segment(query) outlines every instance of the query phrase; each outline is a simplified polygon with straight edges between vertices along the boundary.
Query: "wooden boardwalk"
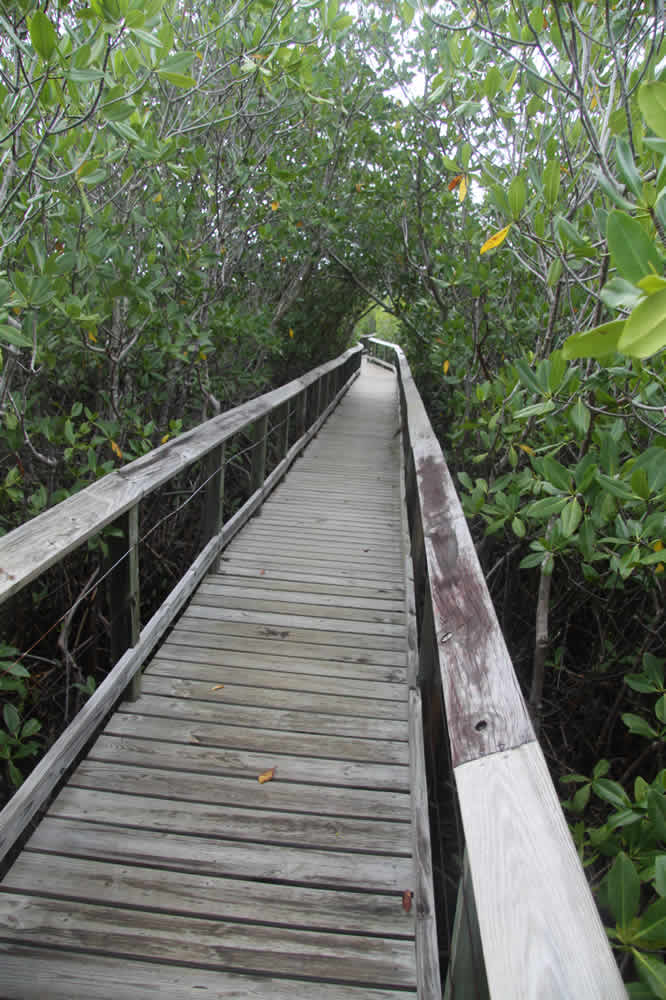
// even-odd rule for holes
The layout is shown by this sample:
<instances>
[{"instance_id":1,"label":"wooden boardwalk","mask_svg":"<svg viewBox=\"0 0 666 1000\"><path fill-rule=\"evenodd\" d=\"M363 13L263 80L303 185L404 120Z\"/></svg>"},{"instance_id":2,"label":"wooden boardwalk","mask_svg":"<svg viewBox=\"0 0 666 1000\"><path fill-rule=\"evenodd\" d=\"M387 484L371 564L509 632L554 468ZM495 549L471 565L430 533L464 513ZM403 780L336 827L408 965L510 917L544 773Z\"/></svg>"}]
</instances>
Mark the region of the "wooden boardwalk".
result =
<instances>
[{"instance_id":1,"label":"wooden boardwalk","mask_svg":"<svg viewBox=\"0 0 666 1000\"><path fill-rule=\"evenodd\" d=\"M14 1000L193 997L347 1000L394 1000L416 994L415 905L407 912L402 898L418 885L413 856L415 801L425 797L414 751L410 755L403 505L401 501L399 420L395 376L365 364L362 374L312 444L260 510L223 553L217 572L208 575L145 671L141 698L121 704L52 804L4 880L0 894L0 997ZM274 779L260 783L258 777L274 767Z\"/></svg>"}]
</instances>

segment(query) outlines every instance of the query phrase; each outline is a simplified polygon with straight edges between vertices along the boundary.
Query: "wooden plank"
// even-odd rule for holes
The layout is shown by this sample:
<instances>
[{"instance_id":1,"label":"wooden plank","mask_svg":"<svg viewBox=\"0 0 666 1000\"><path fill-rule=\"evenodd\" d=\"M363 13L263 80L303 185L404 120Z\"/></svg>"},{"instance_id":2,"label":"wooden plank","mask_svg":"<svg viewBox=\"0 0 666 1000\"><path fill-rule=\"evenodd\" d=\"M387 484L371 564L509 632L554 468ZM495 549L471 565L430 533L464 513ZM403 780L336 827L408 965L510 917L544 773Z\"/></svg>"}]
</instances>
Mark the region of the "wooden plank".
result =
<instances>
[{"instance_id":1,"label":"wooden plank","mask_svg":"<svg viewBox=\"0 0 666 1000\"><path fill-rule=\"evenodd\" d=\"M251 639L268 639L273 641L276 653L280 643L288 641L293 644L314 645L318 644L326 646L327 650L335 650L350 647L356 652L362 651L363 655L373 651L400 651L404 662L405 641L402 635L380 635L334 629L298 627L294 625L229 620L230 612L214 621L201 613L202 607L188 608L178 623L178 631L188 631L198 636L211 635L228 637L241 636ZM327 653L326 658L331 658L331 654Z\"/></svg>"},{"instance_id":2,"label":"wooden plank","mask_svg":"<svg viewBox=\"0 0 666 1000\"><path fill-rule=\"evenodd\" d=\"M288 544L275 543L269 546L236 544L225 551L232 560L240 559L245 560L279 562L285 565L310 565L314 562L325 571L336 567L344 572L355 570L373 574L380 573L386 577L398 579L401 577L401 566L399 558L372 557L360 550L355 554L348 554L331 549L325 552L301 545L296 551Z\"/></svg>"},{"instance_id":3,"label":"wooden plank","mask_svg":"<svg viewBox=\"0 0 666 1000\"><path fill-rule=\"evenodd\" d=\"M262 801L263 787L255 781L254 795L258 805L255 809L193 801L193 795L169 800L149 795L152 785L149 779L145 795L133 785L135 794L80 788L75 781L62 790L49 809L49 816L118 826L118 837L132 836L132 828L177 834L188 836L195 830L197 836L220 837L261 846L266 843L311 849L361 852L372 850L375 854L410 857L411 852L409 828L405 823L341 816L315 815L307 811L308 805L305 795L300 802L301 812L279 812L268 809ZM209 800L214 797L212 792L204 791ZM120 769L124 775L131 769ZM206 783L198 778L199 785Z\"/></svg>"},{"instance_id":4,"label":"wooden plank","mask_svg":"<svg viewBox=\"0 0 666 1000\"><path fill-rule=\"evenodd\" d=\"M324 370L337 369L361 350L355 346L333 361L282 387L217 416L104 477L83 490L0 538L0 600L6 599L135 505L143 498L236 433L303 391L304 387L316 381Z\"/></svg>"},{"instance_id":5,"label":"wooden plank","mask_svg":"<svg viewBox=\"0 0 666 1000\"><path fill-rule=\"evenodd\" d=\"M281 783L294 782L316 785L405 792L409 791L409 775L406 765L365 762L361 764L346 760L322 759L310 756L241 749L212 747L169 740L171 726L165 725L162 740L126 736L100 735L89 752L87 760L151 768L168 769L193 773L246 778L254 781L265 770L268 755Z\"/></svg>"},{"instance_id":6,"label":"wooden plank","mask_svg":"<svg viewBox=\"0 0 666 1000\"><path fill-rule=\"evenodd\" d=\"M205 837L188 837L167 833L156 837L152 831L133 830L131 838L119 838L117 826L45 817L30 838L27 849L60 855L80 857L204 874L264 880L315 887L376 891L385 894L401 894L411 881L412 859L379 855L303 849L285 846L263 845L261 850L231 841Z\"/></svg>"},{"instance_id":7,"label":"wooden plank","mask_svg":"<svg viewBox=\"0 0 666 1000\"><path fill-rule=\"evenodd\" d=\"M270 757L281 754L292 754L362 763L369 762L405 765L408 761L408 743L389 740L375 740L317 734L307 734L205 722L180 718L176 727L170 719L118 711L109 720L105 732L112 735L133 736L147 740L170 740L177 744L191 744L204 747L261 752Z\"/></svg>"},{"instance_id":8,"label":"wooden plank","mask_svg":"<svg viewBox=\"0 0 666 1000\"><path fill-rule=\"evenodd\" d=\"M405 668L405 653L399 650L371 648L366 645L360 650L356 644L347 645L326 643L304 641L302 636L292 640L280 632L276 635L269 630L254 629L254 635L248 633L248 629L241 630L239 634L234 626L203 633L197 623L180 623L169 633L169 641L175 645L190 647L212 648L223 651L242 652L261 655L266 661L296 657L328 662L332 661L357 665L377 665L395 668Z\"/></svg>"},{"instance_id":9,"label":"wooden plank","mask_svg":"<svg viewBox=\"0 0 666 1000\"><path fill-rule=\"evenodd\" d=\"M291 570L278 564L266 569L249 565L230 566L231 559L222 557L220 569L208 576L209 581L236 579L258 579L265 585L276 586L283 583L297 584L299 588L308 587L314 593L340 593L348 586L349 593L357 596L372 595L400 595L404 593L404 588L401 582L390 583L386 584L370 577L321 573L316 570Z\"/></svg>"},{"instance_id":10,"label":"wooden plank","mask_svg":"<svg viewBox=\"0 0 666 1000\"><path fill-rule=\"evenodd\" d=\"M517 998L551 997L566 1000L626 1000L626 993L539 745L535 742L462 764L454 770L482 939L490 996Z\"/></svg>"},{"instance_id":11,"label":"wooden plank","mask_svg":"<svg viewBox=\"0 0 666 1000\"><path fill-rule=\"evenodd\" d=\"M421 1000L431 1000L442 996L436 920L436 906L434 893L428 796L423 738L423 725L420 692L412 688L409 693L410 780L412 820L412 853L414 865L414 888L416 908L416 952L418 995Z\"/></svg>"},{"instance_id":12,"label":"wooden plank","mask_svg":"<svg viewBox=\"0 0 666 1000\"><path fill-rule=\"evenodd\" d=\"M318 604L313 601L307 602L283 599L281 595L272 595L268 598L246 594L236 598L233 593L206 591L199 589L190 602L192 606L205 606L241 610L266 611L296 617L306 615L312 617L383 624L404 624L404 611L387 611L380 608L364 608L346 607L339 604Z\"/></svg>"},{"instance_id":13,"label":"wooden plank","mask_svg":"<svg viewBox=\"0 0 666 1000\"><path fill-rule=\"evenodd\" d=\"M221 684L235 686L242 685L274 690L334 694L343 689L345 693L344 697L382 701L406 702L407 689L405 683L387 683L371 680L361 680L354 678L342 678L338 675L311 675L308 669L307 673L281 672L274 666L270 669L253 669L197 663L194 654L186 659L168 659L160 650L146 669L146 674L183 679L193 679L207 683L209 693L215 694L220 690L217 686Z\"/></svg>"},{"instance_id":14,"label":"wooden plank","mask_svg":"<svg viewBox=\"0 0 666 1000\"><path fill-rule=\"evenodd\" d=\"M148 911L135 911L78 901L57 900L6 893L0 895L0 919L4 924L3 938L17 943L105 952L134 958L186 962L205 968L299 976L305 971L310 980L333 979L359 984L399 987L414 985L413 945L400 939L359 936L253 925L201 918L195 921L185 921L173 915Z\"/></svg>"},{"instance_id":15,"label":"wooden plank","mask_svg":"<svg viewBox=\"0 0 666 1000\"><path fill-rule=\"evenodd\" d=\"M407 706L406 697L402 700L379 700L328 693L279 689L232 683L211 684L210 680L205 680L161 675L154 671L145 677L142 689L146 694L208 702L217 705L280 709L292 711L336 714L348 717L407 720Z\"/></svg>"},{"instance_id":16,"label":"wooden plank","mask_svg":"<svg viewBox=\"0 0 666 1000\"><path fill-rule=\"evenodd\" d=\"M315 929L406 938L412 938L414 933L413 910L408 916L398 904L394 896L371 893L333 891L266 882L225 878L147 867L138 868L82 858L68 858L65 865L60 857L29 851L19 857L3 881L1 889L89 902L102 901L111 906L135 907L192 917L219 918Z\"/></svg>"},{"instance_id":17,"label":"wooden plank","mask_svg":"<svg viewBox=\"0 0 666 1000\"><path fill-rule=\"evenodd\" d=\"M403 645L404 623L384 623L372 621L341 619L325 616L320 617L306 614L293 615L276 612L220 607L190 603L181 621L193 619L200 623L204 620L232 625L242 624L273 628L278 630L287 629L304 632L333 632L337 639L353 634L359 636L361 642L367 637L379 641L386 640L397 643L398 649Z\"/></svg>"},{"instance_id":18,"label":"wooden plank","mask_svg":"<svg viewBox=\"0 0 666 1000\"><path fill-rule=\"evenodd\" d=\"M279 979L268 976L250 976L169 964L125 960L121 963L116 959L82 952L23 947L19 943L0 943L0 983L6 996L19 997L23 1000L70 1000L74 997L84 997L88 1000L154 1000L158 982L160 1000L189 1000L193 997L203 995L221 1000L312 1000L313 984L302 979ZM406 992L319 982L316 987L317 1000L403 1000L413 994ZM30 967L30 977L26 979L26 967Z\"/></svg>"},{"instance_id":19,"label":"wooden plank","mask_svg":"<svg viewBox=\"0 0 666 1000\"><path fill-rule=\"evenodd\" d=\"M277 674L292 673L314 678L334 678L336 683L348 679L366 680L372 684L382 682L401 685L406 681L406 668L398 666L386 666L351 661L317 659L307 656L290 655L282 656L274 653L264 644L261 652L251 650L237 651L226 648L223 643L217 648L194 645L188 632L179 636L190 641L182 643L175 641L164 642L160 647L160 657L185 665L190 661L199 665L238 667L247 675L249 671L262 670ZM249 676L246 683L253 683ZM168 638L172 639L173 633Z\"/></svg>"},{"instance_id":20,"label":"wooden plank","mask_svg":"<svg viewBox=\"0 0 666 1000\"><path fill-rule=\"evenodd\" d=\"M62 807L71 801L69 796L73 788L115 793L119 789L136 798L133 810L141 812L143 798L166 799L166 808L176 802L197 803L233 807L247 813L249 819L251 810L271 810L280 813L312 814L329 817L380 820L405 827L393 831L398 845L410 818L409 795L400 792L334 787L321 788L310 783L283 782L278 761L267 753L259 771L248 777L234 777L161 769L156 766L138 767L120 763L115 765L90 759L83 761L74 772L50 810L51 815L61 814ZM272 766L276 767L275 780L262 784L258 783L258 775ZM114 817L103 822L137 825L120 809ZM89 820L95 817L82 798L77 807L85 810ZM289 821L289 830L297 836L296 820L283 817ZM218 829L226 834L226 827L220 822ZM330 823L321 834L332 831ZM100 809L107 808L100 800ZM157 811L157 801L151 807ZM303 843L307 842L303 828Z\"/></svg>"},{"instance_id":21,"label":"wooden plank","mask_svg":"<svg viewBox=\"0 0 666 1000\"><path fill-rule=\"evenodd\" d=\"M207 577L197 590L197 598L206 595L217 596L221 598L233 597L237 599L250 598L252 602L259 600L267 600L285 602L294 602L306 607L313 605L344 609L375 610L399 614L404 612L404 602L401 598L395 599L387 596L381 597L322 594L312 593L308 585L302 585L302 589L284 589L279 593L261 580L238 582L231 584L226 584L218 578Z\"/></svg>"},{"instance_id":22,"label":"wooden plank","mask_svg":"<svg viewBox=\"0 0 666 1000\"><path fill-rule=\"evenodd\" d=\"M324 735L341 735L359 738L407 741L407 726L405 722L388 719L369 719L328 713L245 707L237 705L211 704L207 702L144 694L136 701L123 703L123 710L178 720L185 720L279 730L284 730L295 733L318 733Z\"/></svg>"}]
</instances>

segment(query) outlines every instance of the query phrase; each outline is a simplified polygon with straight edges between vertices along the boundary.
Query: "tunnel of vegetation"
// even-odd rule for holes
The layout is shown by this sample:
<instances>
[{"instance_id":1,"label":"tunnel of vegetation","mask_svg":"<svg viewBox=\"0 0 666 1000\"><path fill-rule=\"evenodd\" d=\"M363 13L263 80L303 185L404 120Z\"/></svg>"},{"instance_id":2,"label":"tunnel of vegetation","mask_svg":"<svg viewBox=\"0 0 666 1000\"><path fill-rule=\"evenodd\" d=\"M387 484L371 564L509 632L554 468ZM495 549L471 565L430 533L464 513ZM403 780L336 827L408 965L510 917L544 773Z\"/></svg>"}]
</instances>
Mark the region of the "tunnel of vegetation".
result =
<instances>
[{"instance_id":1,"label":"tunnel of vegetation","mask_svg":"<svg viewBox=\"0 0 666 1000\"><path fill-rule=\"evenodd\" d=\"M356 329L401 341L457 479L502 624L618 955L636 996L666 996L666 968L657 954L666 944L666 833L664 579L666 527L665 382L666 306L666 48L660 3L425 2L342 4L335 0L179 4L174 0L100 0L47 3L0 3L0 529L7 530L205 418L289 379L344 350ZM109 533L3 608L0 753L6 798L99 680L107 667L109 608L105 587L88 587L114 547ZM142 593L149 611L181 575L200 543L196 508L182 505L198 483L196 470L157 497L146 515L153 572ZM241 440L230 458L226 503L230 512L248 490L249 460Z\"/></svg>"}]
</instances>

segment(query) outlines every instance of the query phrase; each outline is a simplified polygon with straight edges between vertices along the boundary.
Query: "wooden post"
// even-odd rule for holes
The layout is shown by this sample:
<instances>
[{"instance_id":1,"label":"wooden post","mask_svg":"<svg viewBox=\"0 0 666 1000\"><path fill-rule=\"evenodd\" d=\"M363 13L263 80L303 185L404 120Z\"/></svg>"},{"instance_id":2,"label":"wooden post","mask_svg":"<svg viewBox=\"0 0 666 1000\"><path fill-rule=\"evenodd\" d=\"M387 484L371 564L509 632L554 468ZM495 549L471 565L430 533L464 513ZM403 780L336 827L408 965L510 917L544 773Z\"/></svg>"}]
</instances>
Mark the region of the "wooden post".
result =
<instances>
[{"instance_id":1,"label":"wooden post","mask_svg":"<svg viewBox=\"0 0 666 1000\"><path fill-rule=\"evenodd\" d=\"M112 539L110 547L110 561L111 565L121 560L109 577L109 594L111 625L111 658L114 665L128 649L136 645L139 639L141 627L140 620L140 590L138 545L139 537L139 513L137 503L118 522L123 528L123 536ZM126 697L133 702L139 697L141 683L140 672L136 672L126 692Z\"/></svg>"},{"instance_id":2,"label":"wooden post","mask_svg":"<svg viewBox=\"0 0 666 1000\"><path fill-rule=\"evenodd\" d=\"M212 450L207 457L205 468L205 477L207 481L203 519L203 542L204 546L212 538L219 534L223 525L223 508L225 481L225 465L226 441Z\"/></svg>"},{"instance_id":3,"label":"wooden post","mask_svg":"<svg viewBox=\"0 0 666 1000\"><path fill-rule=\"evenodd\" d=\"M290 410L290 403L288 401L280 407L277 412L277 425L275 429L277 436L277 451L279 460L285 458L288 452L289 448Z\"/></svg>"},{"instance_id":4,"label":"wooden post","mask_svg":"<svg viewBox=\"0 0 666 1000\"><path fill-rule=\"evenodd\" d=\"M313 415L313 422L321 415L323 407L323 401L324 397L323 390L323 380L321 375L316 382L315 411Z\"/></svg>"},{"instance_id":5,"label":"wooden post","mask_svg":"<svg viewBox=\"0 0 666 1000\"><path fill-rule=\"evenodd\" d=\"M297 435L299 440L305 432L306 426L307 396L307 389L304 389L299 395L296 400L295 407L295 412Z\"/></svg>"},{"instance_id":6,"label":"wooden post","mask_svg":"<svg viewBox=\"0 0 666 1000\"><path fill-rule=\"evenodd\" d=\"M251 482L251 494L263 486L265 478L266 456L267 448L268 414L256 421L253 431L255 444L252 453Z\"/></svg>"}]
</instances>

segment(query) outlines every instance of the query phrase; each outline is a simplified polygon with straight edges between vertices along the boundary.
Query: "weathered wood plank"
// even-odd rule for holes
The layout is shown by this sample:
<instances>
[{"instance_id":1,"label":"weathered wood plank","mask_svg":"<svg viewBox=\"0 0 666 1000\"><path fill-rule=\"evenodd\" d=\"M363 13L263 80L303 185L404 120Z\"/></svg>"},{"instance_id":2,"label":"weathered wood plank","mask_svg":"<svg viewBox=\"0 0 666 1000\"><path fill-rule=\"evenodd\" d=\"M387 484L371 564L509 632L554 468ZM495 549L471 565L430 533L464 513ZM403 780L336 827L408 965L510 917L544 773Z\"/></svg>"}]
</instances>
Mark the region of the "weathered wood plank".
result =
<instances>
[{"instance_id":1,"label":"weathered wood plank","mask_svg":"<svg viewBox=\"0 0 666 1000\"><path fill-rule=\"evenodd\" d=\"M607 938L567 826L540 747L535 742L460 765L455 774L491 997L556 997L565 1000L627 1000L618 968L610 955Z\"/></svg>"},{"instance_id":2,"label":"weathered wood plank","mask_svg":"<svg viewBox=\"0 0 666 1000\"><path fill-rule=\"evenodd\" d=\"M297 976L305 974L312 980L341 979L356 985L363 984L396 987L415 985L411 942L390 938L374 938L256 925L249 926L222 920L183 921L180 917L148 911L134 911L79 901L56 900L5 893L0 895L0 919L4 925L3 937L23 944L80 949L129 956L133 958L187 962L205 968Z\"/></svg>"},{"instance_id":3,"label":"weathered wood plank","mask_svg":"<svg viewBox=\"0 0 666 1000\"><path fill-rule=\"evenodd\" d=\"M255 784L256 808L252 809L246 797L245 808L210 803L216 792L203 789L206 802L195 801L194 792L185 795L182 779L180 785L181 796L168 800L150 795L154 785L163 788L166 782L152 780L152 773L145 768L142 773L148 776L145 793L135 784L127 788L131 794L80 787L76 778L62 790L49 809L49 816L117 825L119 837L131 836L133 828L188 835L195 829L198 836L218 837L260 845L267 843L311 849L359 852L371 850L376 854L410 857L411 849L408 824L330 814L334 807L330 805L328 816L310 813L306 794L296 803L303 812L273 812L263 800L263 786ZM208 783L197 778L198 786ZM123 776L131 769L121 768Z\"/></svg>"},{"instance_id":4,"label":"weathered wood plank","mask_svg":"<svg viewBox=\"0 0 666 1000\"><path fill-rule=\"evenodd\" d=\"M162 740L104 734L98 737L87 757L87 761L100 761L116 765L130 765L149 768L169 769L191 773L245 778L254 781L265 770L268 753L242 749L211 747L168 740L170 726L165 725ZM409 791L409 774L406 765L367 762L363 763L273 752L270 755L270 765L276 766L279 782L295 782L322 786L334 786L370 790Z\"/></svg>"},{"instance_id":5,"label":"weathered wood plank","mask_svg":"<svg viewBox=\"0 0 666 1000\"><path fill-rule=\"evenodd\" d=\"M146 867L138 868L81 858L68 858L65 865L60 857L29 851L19 857L3 881L2 888L48 896L104 903L114 906L135 907L192 917L220 918L286 926L410 938L414 936L414 917L396 904L395 896L348 891L333 891L274 883L224 878Z\"/></svg>"},{"instance_id":6,"label":"weathered wood plank","mask_svg":"<svg viewBox=\"0 0 666 1000\"><path fill-rule=\"evenodd\" d=\"M385 682L400 685L406 682L406 668L398 666L385 666L360 662L318 659L308 656L274 654L266 648L259 652L251 650L241 651L226 648L222 643L219 649L195 645L187 632L180 639L189 638L189 642L165 642L160 646L159 653L161 659L168 659L186 666L189 661L198 665L238 667L246 674L251 671L264 670L277 674L292 673L315 678L333 678L332 683L344 683L350 679L366 680L370 683ZM249 677L246 683L253 683Z\"/></svg>"},{"instance_id":7,"label":"weathered wood plank","mask_svg":"<svg viewBox=\"0 0 666 1000\"><path fill-rule=\"evenodd\" d=\"M157 981L161 1000L191 1000L195 996L203 995L225 1000L312 1000L313 983L299 979L278 979L271 976L253 976L167 964L126 960L121 963L117 959L80 952L28 947L0 941L1 970L0 981L6 996L23 1000L70 1000L74 997L84 997L88 1000L154 1000ZM321 983L316 986L317 1000L402 1000L412 994L399 991ZM26 979L26 967L30 967L30 977Z\"/></svg>"},{"instance_id":8,"label":"weathered wood plank","mask_svg":"<svg viewBox=\"0 0 666 1000\"><path fill-rule=\"evenodd\" d=\"M53 854L160 867L172 870L273 881L316 887L377 891L386 894L402 893L412 880L412 860L378 855L302 849L285 846L263 845L261 850L231 841L205 837L189 837L166 833L156 836L150 831L133 830L131 838L119 838L117 826L46 817L40 824L28 843L28 848Z\"/></svg>"},{"instance_id":9,"label":"weathered wood plank","mask_svg":"<svg viewBox=\"0 0 666 1000\"><path fill-rule=\"evenodd\" d=\"M281 709L292 711L335 714L350 717L407 720L407 706L406 695L402 700L372 699L327 693L279 689L229 683L211 685L210 681L183 677L164 676L155 671L146 676L143 688L144 694L210 702L215 705Z\"/></svg>"},{"instance_id":10,"label":"weathered wood plank","mask_svg":"<svg viewBox=\"0 0 666 1000\"><path fill-rule=\"evenodd\" d=\"M205 606L230 609L275 613L296 617L303 616L383 624L404 624L404 611L384 611L380 609L345 607L339 605L302 603L297 600L284 600L273 597L269 599L247 595L236 597L231 594L198 590L191 600L191 606Z\"/></svg>"},{"instance_id":11,"label":"weathered wood plank","mask_svg":"<svg viewBox=\"0 0 666 1000\"><path fill-rule=\"evenodd\" d=\"M160 769L156 766L137 767L126 764L111 764L89 759L83 761L73 773L68 784L50 808L62 809L58 802L65 801L72 788L98 790L112 793L120 789L126 794L138 797L134 807L141 811L141 797L166 799L167 809L174 801L234 807L244 810L271 810L280 813L310 813L328 817L344 817L382 820L405 825L410 819L409 795L399 792L333 787L320 788L310 783L287 782L282 780L278 761L266 755L261 769L250 777L233 777ZM258 775L274 765L276 769L275 780L261 784L257 781ZM103 821L134 825L122 811L117 811L116 818ZM404 831L396 827L395 833L398 846ZM90 809L81 799L80 807ZM225 831L224 825L219 824L220 831Z\"/></svg>"},{"instance_id":12,"label":"weathered wood plank","mask_svg":"<svg viewBox=\"0 0 666 1000\"><path fill-rule=\"evenodd\" d=\"M347 677L343 679L339 674L327 675L311 674L306 665L306 673L281 672L275 665L269 669L255 669L199 663L192 653L188 658L168 659L160 650L146 669L146 674L185 679L194 679L207 682L209 692L214 693L210 688L220 684L229 685L248 685L258 688L275 690L333 694L343 689L345 693L344 697L405 702L406 698L406 685L402 683L388 683L372 680L362 680Z\"/></svg>"},{"instance_id":13,"label":"weathered wood plank","mask_svg":"<svg viewBox=\"0 0 666 1000\"><path fill-rule=\"evenodd\" d=\"M305 616L290 616L265 613L254 614L233 609L228 610L190 605L181 618L178 624L179 629L208 633L279 639L301 642L333 644L337 646L352 646L359 649L405 650L405 641L403 631L399 626L385 625L370 625L366 627L361 623L330 619L309 619Z\"/></svg>"},{"instance_id":14,"label":"weathered wood plank","mask_svg":"<svg viewBox=\"0 0 666 1000\"><path fill-rule=\"evenodd\" d=\"M405 667L405 653L400 650L371 648L366 645L359 649L357 644L345 645L332 645L333 637L329 637L329 642L305 641L300 637L295 640L277 630L254 629L254 634L249 634L247 629L237 632L236 627L230 625L226 628L203 632L194 621L181 628L182 620L169 635L169 641L175 645L190 647L194 646L260 655L267 661L295 657L362 665L377 665L396 668Z\"/></svg>"},{"instance_id":15,"label":"weathered wood plank","mask_svg":"<svg viewBox=\"0 0 666 1000\"><path fill-rule=\"evenodd\" d=\"M179 719L176 727L169 718L117 711L109 720L105 732L112 735L140 737L147 740L159 739L213 748L244 749L273 755L282 753L351 761L362 763L367 762L408 764L408 747L406 742L376 739L358 739L346 736L301 733L205 722L200 720Z\"/></svg>"},{"instance_id":16,"label":"weathered wood plank","mask_svg":"<svg viewBox=\"0 0 666 1000\"><path fill-rule=\"evenodd\" d=\"M371 719L313 712L247 707L236 705L211 704L207 702L143 694L137 701L123 703L123 710L178 720L186 720L280 730L296 733L318 733L324 735L341 735L359 738L406 741L408 737L406 722L387 719Z\"/></svg>"},{"instance_id":17,"label":"weathered wood plank","mask_svg":"<svg viewBox=\"0 0 666 1000\"><path fill-rule=\"evenodd\" d=\"M270 581L257 580L249 581L238 578L235 583L225 584L224 579L207 577L197 590L197 599L206 594L223 599L219 603L225 603L227 597L233 597L237 600L249 597L253 603L260 600L298 603L299 606L309 608L311 604L319 607L338 608L346 610L355 609L360 611L373 610L399 614L404 611L404 600L388 596L357 596L342 594L313 593L308 585L302 585L301 590L296 587L290 590L286 588L277 593L270 585Z\"/></svg>"},{"instance_id":18,"label":"weathered wood plank","mask_svg":"<svg viewBox=\"0 0 666 1000\"><path fill-rule=\"evenodd\" d=\"M231 559L222 557L220 569L215 573L209 574L209 581L235 579L256 579L261 581L263 585L276 585L284 583L295 584L300 588L308 587L314 593L341 593L346 586L350 594L360 596L367 595L401 595L404 591L403 581L385 583L374 578L347 574L339 575L319 572L315 569L293 570L275 563L271 568L240 564L231 566Z\"/></svg>"}]
</instances>

